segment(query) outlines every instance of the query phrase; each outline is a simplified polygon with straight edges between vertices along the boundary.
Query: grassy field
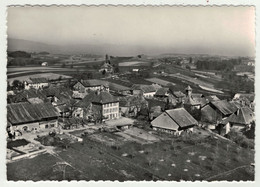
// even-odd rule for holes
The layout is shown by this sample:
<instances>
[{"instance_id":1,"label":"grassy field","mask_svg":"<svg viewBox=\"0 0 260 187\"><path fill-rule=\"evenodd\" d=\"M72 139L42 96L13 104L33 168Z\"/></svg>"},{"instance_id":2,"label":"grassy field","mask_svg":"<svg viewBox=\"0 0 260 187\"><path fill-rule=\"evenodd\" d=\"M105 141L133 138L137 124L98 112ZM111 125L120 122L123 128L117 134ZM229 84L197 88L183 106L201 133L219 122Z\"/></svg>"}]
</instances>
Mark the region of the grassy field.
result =
<instances>
[{"instance_id":1,"label":"grassy field","mask_svg":"<svg viewBox=\"0 0 260 187\"><path fill-rule=\"evenodd\" d=\"M62 180L62 172L53 172L53 165L58 161L65 161L71 165L67 167L66 179L69 180L73 179L78 180L118 180L122 181L129 180L172 180L176 181L183 180L206 180L210 181L215 180L227 180L231 178L234 180L254 180L254 171L249 168L250 163L254 162L254 151L238 147L237 145L226 140L218 139L208 135L206 131L198 130L192 136L174 137L165 134L155 133L154 136L160 137L160 140L152 143L139 143L130 139L122 141L122 136L117 134L102 132L84 137L84 142L72 144L69 148L65 150L57 148L57 157L46 154L31 159L23 160L7 164L7 170L8 180Z\"/></svg>"}]
</instances>

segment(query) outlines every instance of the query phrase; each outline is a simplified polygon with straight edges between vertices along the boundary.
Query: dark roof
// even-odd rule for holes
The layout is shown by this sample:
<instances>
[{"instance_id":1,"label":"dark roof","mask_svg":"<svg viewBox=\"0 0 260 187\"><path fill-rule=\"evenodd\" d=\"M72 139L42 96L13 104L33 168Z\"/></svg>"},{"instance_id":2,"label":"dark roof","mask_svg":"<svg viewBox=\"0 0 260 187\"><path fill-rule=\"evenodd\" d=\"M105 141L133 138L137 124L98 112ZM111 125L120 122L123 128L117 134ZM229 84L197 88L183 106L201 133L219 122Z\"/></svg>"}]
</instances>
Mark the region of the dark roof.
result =
<instances>
[{"instance_id":1,"label":"dark roof","mask_svg":"<svg viewBox=\"0 0 260 187\"><path fill-rule=\"evenodd\" d=\"M23 103L16 103L14 104L8 104L7 107L7 119L10 123L14 125L17 124L27 123L36 121L40 121L44 119L53 117L57 117L60 115L59 114L51 103L41 103L37 104Z\"/></svg>"},{"instance_id":2,"label":"dark roof","mask_svg":"<svg viewBox=\"0 0 260 187\"><path fill-rule=\"evenodd\" d=\"M156 91L155 96L164 96L169 92L169 88L160 88Z\"/></svg>"},{"instance_id":3,"label":"dark roof","mask_svg":"<svg viewBox=\"0 0 260 187\"><path fill-rule=\"evenodd\" d=\"M199 123L183 108L178 108L176 109L166 110L166 113L178 124L181 128L193 125L197 125Z\"/></svg>"},{"instance_id":4,"label":"dark roof","mask_svg":"<svg viewBox=\"0 0 260 187\"><path fill-rule=\"evenodd\" d=\"M227 120L232 123L245 124L250 124L254 119L254 114L251 109L250 109L247 107L243 107L241 108L235 113L230 116L229 116Z\"/></svg>"},{"instance_id":5,"label":"dark roof","mask_svg":"<svg viewBox=\"0 0 260 187\"><path fill-rule=\"evenodd\" d=\"M96 96L96 93L94 92L89 92L89 94L85 96L82 100L78 101L75 105L75 107L84 108L85 108L89 107L92 102Z\"/></svg>"},{"instance_id":6,"label":"dark roof","mask_svg":"<svg viewBox=\"0 0 260 187\"><path fill-rule=\"evenodd\" d=\"M238 109L234 104L230 103L226 100L220 100L218 101L212 101L211 104L215 106L222 114L227 115L234 113Z\"/></svg>"},{"instance_id":7,"label":"dark roof","mask_svg":"<svg viewBox=\"0 0 260 187\"><path fill-rule=\"evenodd\" d=\"M20 92L13 96L13 99L17 102L23 101L31 98L39 98L44 100L45 98L46 100L46 96L40 91L35 89L31 89L27 90L23 90L22 92Z\"/></svg>"},{"instance_id":8,"label":"dark roof","mask_svg":"<svg viewBox=\"0 0 260 187\"><path fill-rule=\"evenodd\" d=\"M104 91L103 91L98 94L96 94L92 101L92 103L97 103L104 104L109 103L118 102L119 100L108 92ZM87 94L86 98L88 96Z\"/></svg>"},{"instance_id":9,"label":"dark roof","mask_svg":"<svg viewBox=\"0 0 260 187\"><path fill-rule=\"evenodd\" d=\"M92 101L94 103L98 103L102 104L109 103L118 102L118 99L109 93L104 91L103 91L98 94L96 94Z\"/></svg>"},{"instance_id":10,"label":"dark roof","mask_svg":"<svg viewBox=\"0 0 260 187\"><path fill-rule=\"evenodd\" d=\"M183 92L179 91L175 91L174 93L173 91L173 95L178 98L182 98L186 96Z\"/></svg>"},{"instance_id":11,"label":"dark roof","mask_svg":"<svg viewBox=\"0 0 260 187\"><path fill-rule=\"evenodd\" d=\"M102 86L108 87L108 82L106 81L101 80L97 79L90 79L88 80L82 80L80 81L83 86L86 87L99 86L104 85Z\"/></svg>"}]
</instances>

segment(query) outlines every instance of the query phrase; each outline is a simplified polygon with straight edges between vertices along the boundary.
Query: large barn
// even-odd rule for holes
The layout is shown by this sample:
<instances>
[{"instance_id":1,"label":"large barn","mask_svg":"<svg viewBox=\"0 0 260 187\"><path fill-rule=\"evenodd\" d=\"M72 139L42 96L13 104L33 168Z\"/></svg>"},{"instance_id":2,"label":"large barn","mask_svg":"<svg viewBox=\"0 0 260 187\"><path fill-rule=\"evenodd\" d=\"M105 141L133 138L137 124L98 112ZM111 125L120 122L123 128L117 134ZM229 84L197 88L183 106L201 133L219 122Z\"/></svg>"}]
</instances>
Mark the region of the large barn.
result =
<instances>
[{"instance_id":1,"label":"large barn","mask_svg":"<svg viewBox=\"0 0 260 187\"><path fill-rule=\"evenodd\" d=\"M26 132L33 131L37 131L42 129L46 129L56 127L58 126L58 118L59 114L51 103L41 103L37 104L23 103L15 103L11 104L7 104L7 121L13 131Z\"/></svg>"},{"instance_id":2,"label":"large barn","mask_svg":"<svg viewBox=\"0 0 260 187\"><path fill-rule=\"evenodd\" d=\"M166 110L165 112L160 115L155 119L151 122L152 128L155 130L165 132L172 134L178 134L184 130L194 127L194 126L199 124L198 123L184 108L178 108L176 109Z\"/></svg>"}]
</instances>

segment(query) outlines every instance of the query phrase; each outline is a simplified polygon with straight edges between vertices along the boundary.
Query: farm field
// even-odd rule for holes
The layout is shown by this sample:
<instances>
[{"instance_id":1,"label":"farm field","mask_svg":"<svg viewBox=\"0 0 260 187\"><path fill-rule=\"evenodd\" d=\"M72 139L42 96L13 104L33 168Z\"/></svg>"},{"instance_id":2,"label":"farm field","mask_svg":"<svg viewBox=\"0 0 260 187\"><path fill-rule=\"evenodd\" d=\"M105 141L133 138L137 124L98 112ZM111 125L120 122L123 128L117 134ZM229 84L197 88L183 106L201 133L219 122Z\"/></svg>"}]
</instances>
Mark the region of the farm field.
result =
<instances>
[{"instance_id":1,"label":"farm field","mask_svg":"<svg viewBox=\"0 0 260 187\"><path fill-rule=\"evenodd\" d=\"M122 66L141 66L148 65L146 66L150 65L150 62L135 61L131 61L127 62L121 62L117 65Z\"/></svg>"},{"instance_id":2,"label":"farm field","mask_svg":"<svg viewBox=\"0 0 260 187\"><path fill-rule=\"evenodd\" d=\"M118 180L122 181L129 180L172 180L176 181L185 180L193 181L198 180L206 180L211 181L215 179L228 180L230 175L235 180L254 180L254 173L249 165L254 162L254 150L239 147L235 144L223 139L217 139L210 135L204 130L198 129L190 136L174 137L170 135L162 134L155 132L149 137L159 137L159 141L155 141L152 143L143 143L139 136L144 136L138 131L129 129L125 132L119 132L129 136L129 138L123 138L123 136L117 133L113 133L101 132L85 136L83 143L77 143L73 144L67 149L56 148L56 152L55 156L47 154L44 154L34 158L25 160L20 160L16 162L7 164L7 172L10 174L8 180L62 180L62 172L53 172L53 166L58 161L64 161L72 166L67 166L66 179L69 180L73 177L77 180L83 179L86 180ZM229 175L221 175L226 172ZM134 140L139 138L139 142Z\"/></svg>"}]
</instances>

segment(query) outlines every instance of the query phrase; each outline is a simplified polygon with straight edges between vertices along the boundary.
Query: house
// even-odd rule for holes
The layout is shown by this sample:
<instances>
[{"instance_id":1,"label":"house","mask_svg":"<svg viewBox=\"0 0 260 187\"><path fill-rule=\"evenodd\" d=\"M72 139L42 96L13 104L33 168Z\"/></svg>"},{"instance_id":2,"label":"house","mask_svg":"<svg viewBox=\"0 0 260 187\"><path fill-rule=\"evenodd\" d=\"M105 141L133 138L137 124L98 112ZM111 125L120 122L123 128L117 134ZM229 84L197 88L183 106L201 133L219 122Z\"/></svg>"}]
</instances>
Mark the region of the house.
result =
<instances>
[{"instance_id":1,"label":"house","mask_svg":"<svg viewBox=\"0 0 260 187\"><path fill-rule=\"evenodd\" d=\"M42 78L40 77L38 78L29 78L28 80L24 81L24 89L28 90L29 89L33 88L39 90L37 89L42 89L49 86L48 80L46 78Z\"/></svg>"},{"instance_id":2,"label":"house","mask_svg":"<svg viewBox=\"0 0 260 187\"><path fill-rule=\"evenodd\" d=\"M254 109L255 101L255 95L253 93L249 94L243 93L238 93L236 94L235 94L232 100L233 101L241 104L239 105L242 106L246 106L252 109Z\"/></svg>"},{"instance_id":3,"label":"house","mask_svg":"<svg viewBox=\"0 0 260 187\"><path fill-rule=\"evenodd\" d=\"M109 93L105 91L98 91L94 92L92 91L81 100L79 101L75 104L75 108L73 112L73 116L77 117L90 119L91 118L96 118L93 120L97 121L98 120L102 121L106 119L116 119L120 117L119 110L119 100L115 97L113 96Z\"/></svg>"},{"instance_id":4,"label":"house","mask_svg":"<svg viewBox=\"0 0 260 187\"><path fill-rule=\"evenodd\" d=\"M220 135L224 135L229 133L231 129L235 129L240 130L245 128L250 129L251 129L251 123L255 120L255 116L253 111L249 108L247 107L243 107L239 109L235 112L236 113L230 115L230 116L225 118L221 121L219 123L216 129L217 129Z\"/></svg>"},{"instance_id":5,"label":"house","mask_svg":"<svg viewBox=\"0 0 260 187\"><path fill-rule=\"evenodd\" d=\"M142 95L146 98L150 98L153 97L158 89L162 87L161 86L155 85L148 85L138 84L134 84L131 88L133 96L134 95Z\"/></svg>"},{"instance_id":6,"label":"house","mask_svg":"<svg viewBox=\"0 0 260 187\"><path fill-rule=\"evenodd\" d=\"M185 94L183 92L179 91L175 91L171 93L173 94L173 95L177 100L178 102L182 102L184 100L185 96Z\"/></svg>"},{"instance_id":7,"label":"house","mask_svg":"<svg viewBox=\"0 0 260 187\"><path fill-rule=\"evenodd\" d=\"M43 101L46 101L47 99L47 97L39 90L34 89L31 89L27 90L23 90L20 92L16 94L11 97L9 103L13 103L26 102L31 102L28 100L39 99Z\"/></svg>"},{"instance_id":8,"label":"house","mask_svg":"<svg viewBox=\"0 0 260 187\"><path fill-rule=\"evenodd\" d=\"M48 62L43 62L42 61L41 66L48 66Z\"/></svg>"},{"instance_id":9,"label":"house","mask_svg":"<svg viewBox=\"0 0 260 187\"><path fill-rule=\"evenodd\" d=\"M231 128L235 128L240 129L248 127L250 128L250 124L255 120L254 112L249 108L247 107L243 107L239 109L235 112L235 113L229 116L227 120L228 120L231 126Z\"/></svg>"},{"instance_id":10,"label":"house","mask_svg":"<svg viewBox=\"0 0 260 187\"><path fill-rule=\"evenodd\" d=\"M232 114L237 111L238 108L233 104L229 102L226 100L221 100L217 101L212 101L207 104L201 108L201 121L204 122L214 124L218 124L223 118L228 117Z\"/></svg>"},{"instance_id":11,"label":"house","mask_svg":"<svg viewBox=\"0 0 260 187\"><path fill-rule=\"evenodd\" d=\"M7 107L7 119L8 123L12 126L12 130L13 132L17 131L22 133L24 132L33 131L37 131L43 129L47 129L55 127L58 127L58 118L59 114L55 108L50 104L52 103L40 103L36 104L24 103L14 103L12 104L8 104Z\"/></svg>"},{"instance_id":12,"label":"house","mask_svg":"<svg viewBox=\"0 0 260 187\"><path fill-rule=\"evenodd\" d=\"M198 122L183 108L177 108L179 109L175 109L167 110L164 112L151 122L151 127L152 125L153 130L170 133L171 134L175 134L175 135L179 134L184 130L190 129L192 132L192 128L196 125L198 125Z\"/></svg>"},{"instance_id":13,"label":"house","mask_svg":"<svg viewBox=\"0 0 260 187\"><path fill-rule=\"evenodd\" d=\"M98 91L96 90L105 91L109 91L109 86L108 82L102 80L94 79L90 79L88 80L81 80L76 83L73 87L73 94L76 95L83 95L82 99L89 90L93 91Z\"/></svg>"}]
</instances>

